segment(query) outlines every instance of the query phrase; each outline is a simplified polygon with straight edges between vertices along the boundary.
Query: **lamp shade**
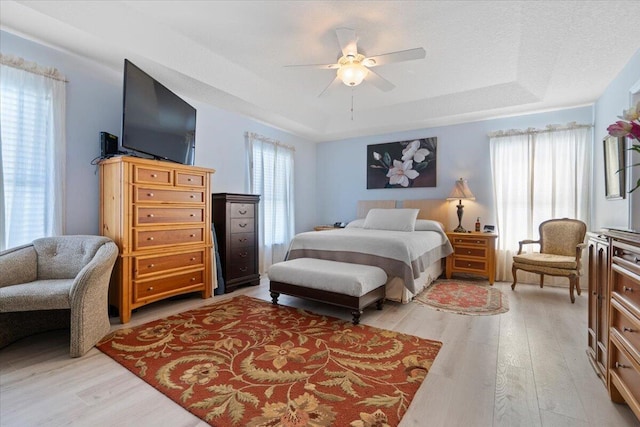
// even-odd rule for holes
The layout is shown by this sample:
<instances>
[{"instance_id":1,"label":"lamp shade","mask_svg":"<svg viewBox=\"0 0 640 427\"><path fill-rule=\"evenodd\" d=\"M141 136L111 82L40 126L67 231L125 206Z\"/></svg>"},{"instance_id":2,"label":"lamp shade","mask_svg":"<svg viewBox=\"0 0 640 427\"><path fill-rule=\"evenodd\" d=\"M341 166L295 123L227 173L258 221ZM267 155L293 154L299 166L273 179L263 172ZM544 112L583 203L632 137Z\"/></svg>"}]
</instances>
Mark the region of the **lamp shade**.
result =
<instances>
[{"instance_id":1,"label":"lamp shade","mask_svg":"<svg viewBox=\"0 0 640 427\"><path fill-rule=\"evenodd\" d=\"M337 74L343 83L348 86L356 86L361 83L368 73L368 69L359 62L353 62L342 65L338 70Z\"/></svg>"},{"instance_id":2,"label":"lamp shade","mask_svg":"<svg viewBox=\"0 0 640 427\"><path fill-rule=\"evenodd\" d=\"M475 200L475 197L471 191L468 186L467 181L461 178L456 181L455 185L450 194L447 200L457 200L466 199Z\"/></svg>"}]
</instances>

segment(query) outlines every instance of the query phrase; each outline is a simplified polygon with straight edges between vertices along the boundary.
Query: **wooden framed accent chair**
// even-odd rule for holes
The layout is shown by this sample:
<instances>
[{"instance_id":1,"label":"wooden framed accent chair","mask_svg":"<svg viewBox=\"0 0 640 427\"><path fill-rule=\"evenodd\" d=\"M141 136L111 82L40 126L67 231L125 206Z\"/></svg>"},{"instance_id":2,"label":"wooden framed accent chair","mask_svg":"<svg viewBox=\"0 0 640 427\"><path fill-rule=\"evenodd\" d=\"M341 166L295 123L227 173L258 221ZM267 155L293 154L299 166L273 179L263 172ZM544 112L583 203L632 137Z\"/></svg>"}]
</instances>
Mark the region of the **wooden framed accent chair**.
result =
<instances>
[{"instance_id":1,"label":"wooden framed accent chair","mask_svg":"<svg viewBox=\"0 0 640 427\"><path fill-rule=\"evenodd\" d=\"M0 348L26 336L39 332L70 327L70 357L82 356L110 331L108 311L108 289L111 275L118 253L118 246L108 237L83 235L70 235L37 239L32 243L0 252L0 331Z\"/></svg>"},{"instance_id":2,"label":"wooden framed accent chair","mask_svg":"<svg viewBox=\"0 0 640 427\"><path fill-rule=\"evenodd\" d=\"M581 295L579 279L581 275L581 261L582 251L586 246L584 240L586 233L586 224L579 220L565 218L561 219L553 219L542 222L539 227L539 240L523 240L519 242L518 254L513 256L513 264L512 269L513 279L512 290L515 289L517 281L517 269L540 274L540 287L542 288L545 275L568 277L569 281L570 302L575 303L574 289ZM540 252L522 253L524 244L539 244Z\"/></svg>"}]
</instances>

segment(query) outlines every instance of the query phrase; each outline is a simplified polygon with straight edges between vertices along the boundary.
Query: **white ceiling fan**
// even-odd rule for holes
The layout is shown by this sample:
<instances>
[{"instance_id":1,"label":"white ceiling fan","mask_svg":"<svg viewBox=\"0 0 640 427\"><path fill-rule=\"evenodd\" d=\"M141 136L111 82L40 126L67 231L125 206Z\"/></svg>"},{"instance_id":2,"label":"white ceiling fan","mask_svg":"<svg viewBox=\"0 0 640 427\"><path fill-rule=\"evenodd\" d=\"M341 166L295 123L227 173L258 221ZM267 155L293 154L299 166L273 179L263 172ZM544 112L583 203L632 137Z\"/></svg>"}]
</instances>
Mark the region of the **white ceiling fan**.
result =
<instances>
[{"instance_id":1,"label":"white ceiling fan","mask_svg":"<svg viewBox=\"0 0 640 427\"><path fill-rule=\"evenodd\" d=\"M425 58L426 53L423 47L388 53L367 57L358 52L357 45L358 40L354 29L346 28L337 28L336 33L342 54L337 63L326 64L290 65L286 67L308 67L337 70L335 79L318 95L323 96L332 88L342 83L352 87L357 86L365 80L381 90L387 92L396 86L390 82L371 69L371 68L391 63Z\"/></svg>"}]
</instances>

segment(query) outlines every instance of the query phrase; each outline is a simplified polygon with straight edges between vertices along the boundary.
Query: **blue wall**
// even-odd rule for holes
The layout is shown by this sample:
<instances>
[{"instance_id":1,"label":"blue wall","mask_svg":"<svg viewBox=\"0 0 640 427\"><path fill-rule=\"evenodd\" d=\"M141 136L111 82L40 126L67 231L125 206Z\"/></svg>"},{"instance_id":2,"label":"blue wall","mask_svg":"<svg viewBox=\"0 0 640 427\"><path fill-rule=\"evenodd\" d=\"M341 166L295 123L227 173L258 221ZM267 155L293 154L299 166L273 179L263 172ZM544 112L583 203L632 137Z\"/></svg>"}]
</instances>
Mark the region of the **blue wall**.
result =
<instances>
[{"instance_id":1,"label":"blue wall","mask_svg":"<svg viewBox=\"0 0 640 427\"><path fill-rule=\"evenodd\" d=\"M466 229L473 229L476 217L480 217L482 224L495 224L495 213L490 163L489 140L488 133L499 130L533 128L543 128L548 124L565 124L573 121L586 124L592 123L592 107L583 107L551 112L425 129L323 143L318 145L317 153L318 159L317 170L318 194L321 201L318 214L320 222L331 223L339 220L348 221L355 218L357 200L368 200L391 199L395 200L418 199L445 199L452 190L455 180L461 177L467 179L470 188L476 197L476 201L465 201L463 225ZM437 136L437 186L432 188L366 189L366 145ZM451 202L449 228L454 228L457 224L455 202Z\"/></svg>"},{"instance_id":2,"label":"blue wall","mask_svg":"<svg viewBox=\"0 0 640 427\"><path fill-rule=\"evenodd\" d=\"M114 70L82 57L31 41L4 31L0 31L0 51L4 54L17 56L44 66L53 66L67 77L67 108L66 131L67 135L66 184L66 234L99 234L99 179L96 166L91 165L91 161L99 156L99 132L104 131L120 136L122 107L122 69ZM296 232L310 230L315 224L316 197L315 192L315 144L298 137L240 115L184 98L197 108L196 153L195 163L200 166L216 169L211 186L213 192L246 192L248 188L246 168L246 150L244 136L245 131L258 133L296 147L295 164Z\"/></svg>"}]
</instances>

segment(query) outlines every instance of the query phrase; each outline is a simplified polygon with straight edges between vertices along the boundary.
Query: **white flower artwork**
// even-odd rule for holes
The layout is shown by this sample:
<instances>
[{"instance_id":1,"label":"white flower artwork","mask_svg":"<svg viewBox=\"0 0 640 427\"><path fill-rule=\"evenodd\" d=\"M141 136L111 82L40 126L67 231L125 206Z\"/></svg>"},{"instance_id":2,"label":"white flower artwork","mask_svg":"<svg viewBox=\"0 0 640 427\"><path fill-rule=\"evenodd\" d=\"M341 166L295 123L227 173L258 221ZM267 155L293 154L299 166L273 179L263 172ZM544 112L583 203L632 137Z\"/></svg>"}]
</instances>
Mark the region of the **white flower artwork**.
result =
<instances>
[{"instance_id":1,"label":"white flower artwork","mask_svg":"<svg viewBox=\"0 0 640 427\"><path fill-rule=\"evenodd\" d=\"M406 141L369 145L367 149L367 189L388 188L436 187L436 160L437 138L431 137Z\"/></svg>"}]
</instances>

